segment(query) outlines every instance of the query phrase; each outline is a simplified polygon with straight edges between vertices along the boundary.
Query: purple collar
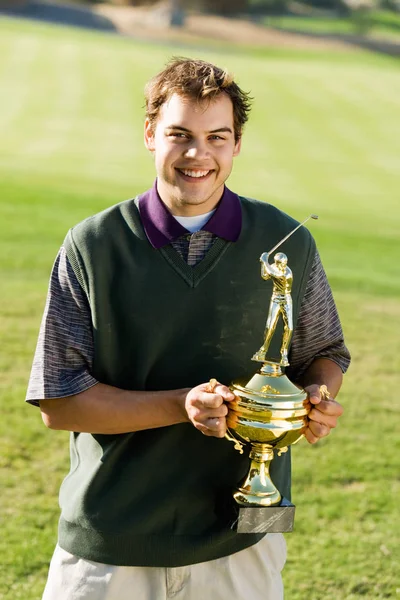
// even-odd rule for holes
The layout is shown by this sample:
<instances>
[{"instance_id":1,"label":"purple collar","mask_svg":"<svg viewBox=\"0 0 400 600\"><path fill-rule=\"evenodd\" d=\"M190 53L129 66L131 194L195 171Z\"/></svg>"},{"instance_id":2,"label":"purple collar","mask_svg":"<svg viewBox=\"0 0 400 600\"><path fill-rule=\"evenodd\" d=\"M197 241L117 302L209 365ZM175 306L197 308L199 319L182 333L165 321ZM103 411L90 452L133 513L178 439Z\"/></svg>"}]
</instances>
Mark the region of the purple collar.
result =
<instances>
[{"instance_id":1,"label":"purple collar","mask_svg":"<svg viewBox=\"0 0 400 600\"><path fill-rule=\"evenodd\" d=\"M140 196L138 202L139 211L143 227L149 241L154 248L158 249L174 241L180 237L189 233L172 215L168 210L159 196L155 182L152 188ZM219 237L233 242L237 241L241 231L242 219L241 205L238 195L232 192L225 186L223 194L215 212L206 224L204 225L203 230L210 232Z\"/></svg>"}]
</instances>

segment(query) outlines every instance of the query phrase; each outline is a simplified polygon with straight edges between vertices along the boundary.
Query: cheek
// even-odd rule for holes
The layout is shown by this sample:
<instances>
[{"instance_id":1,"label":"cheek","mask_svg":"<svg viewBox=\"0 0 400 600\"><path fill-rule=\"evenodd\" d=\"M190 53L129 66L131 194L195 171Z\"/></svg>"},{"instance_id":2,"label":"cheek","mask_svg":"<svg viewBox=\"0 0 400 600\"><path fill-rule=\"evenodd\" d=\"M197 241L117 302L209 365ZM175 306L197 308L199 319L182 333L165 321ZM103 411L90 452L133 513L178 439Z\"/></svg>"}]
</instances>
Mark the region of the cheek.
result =
<instances>
[{"instance_id":1,"label":"cheek","mask_svg":"<svg viewBox=\"0 0 400 600\"><path fill-rule=\"evenodd\" d=\"M168 153L166 153L164 148L157 148L157 150L155 154L155 163L157 170L163 170L167 167L168 161Z\"/></svg>"},{"instance_id":2,"label":"cheek","mask_svg":"<svg viewBox=\"0 0 400 600\"><path fill-rule=\"evenodd\" d=\"M221 168L225 171L229 171L232 169L233 159L232 152L230 148L228 151L225 151L220 154L219 159L220 164Z\"/></svg>"},{"instance_id":3,"label":"cheek","mask_svg":"<svg viewBox=\"0 0 400 600\"><path fill-rule=\"evenodd\" d=\"M158 149L155 155L155 168L157 173L159 177L161 177L166 181L172 182L175 178L174 161L174 155L171 151L167 151L164 147L163 149Z\"/></svg>"},{"instance_id":4,"label":"cheek","mask_svg":"<svg viewBox=\"0 0 400 600\"><path fill-rule=\"evenodd\" d=\"M156 157L156 162L159 164L164 166L164 168L170 166L173 161L177 158L177 153L176 148L172 148L165 144L161 144L157 146Z\"/></svg>"}]
</instances>

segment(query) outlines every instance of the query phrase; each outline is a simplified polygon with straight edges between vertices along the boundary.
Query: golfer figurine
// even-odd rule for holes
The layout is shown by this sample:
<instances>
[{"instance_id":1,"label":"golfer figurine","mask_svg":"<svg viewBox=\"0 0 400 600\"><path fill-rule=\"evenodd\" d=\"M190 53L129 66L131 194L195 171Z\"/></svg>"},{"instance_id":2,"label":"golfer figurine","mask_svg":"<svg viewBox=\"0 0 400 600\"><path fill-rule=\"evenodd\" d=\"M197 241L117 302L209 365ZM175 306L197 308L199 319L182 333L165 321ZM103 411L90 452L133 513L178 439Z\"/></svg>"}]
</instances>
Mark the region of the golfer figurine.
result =
<instances>
[{"instance_id":1,"label":"golfer figurine","mask_svg":"<svg viewBox=\"0 0 400 600\"><path fill-rule=\"evenodd\" d=\"M292 270L287 266L287 256L283 253L279 252L274 255L274 264L270 264L268 261L270 254L265 252L260 256L261 268L261 277L265 280L271 279L273 282L273 290L266 325L263 344L253 357L252 360L263 362L267 360L266 355L278 322L279 316L282 315L284 327L281 349L281 366L288 366L288 350L293 330L293 318L291 293L293 278Z\"/></svg>"}]
</instances>

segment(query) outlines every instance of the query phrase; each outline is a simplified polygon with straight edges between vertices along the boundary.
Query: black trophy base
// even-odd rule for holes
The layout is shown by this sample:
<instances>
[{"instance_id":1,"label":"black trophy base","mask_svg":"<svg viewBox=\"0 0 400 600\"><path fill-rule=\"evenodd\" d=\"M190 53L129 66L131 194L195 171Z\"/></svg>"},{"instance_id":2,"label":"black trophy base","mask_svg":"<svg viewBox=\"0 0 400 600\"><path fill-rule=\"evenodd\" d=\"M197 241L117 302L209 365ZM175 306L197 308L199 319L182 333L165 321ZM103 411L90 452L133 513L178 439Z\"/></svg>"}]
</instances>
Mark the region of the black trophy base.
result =
<instances>
[{"instance_id":1,"label":"black trophy base","mask_svg":"<svg viewBox=\"0 0 400 600\"><path fill-rule=\"evenodd\" d=\"M295 510L295 506L289 502L286 498L283 498L280 505L268 507L241 507L237 506L236 511L236 518L232 524L231 528L236 530L239 533L284 533L293 531Z\"/></svg>"}]
</instances>

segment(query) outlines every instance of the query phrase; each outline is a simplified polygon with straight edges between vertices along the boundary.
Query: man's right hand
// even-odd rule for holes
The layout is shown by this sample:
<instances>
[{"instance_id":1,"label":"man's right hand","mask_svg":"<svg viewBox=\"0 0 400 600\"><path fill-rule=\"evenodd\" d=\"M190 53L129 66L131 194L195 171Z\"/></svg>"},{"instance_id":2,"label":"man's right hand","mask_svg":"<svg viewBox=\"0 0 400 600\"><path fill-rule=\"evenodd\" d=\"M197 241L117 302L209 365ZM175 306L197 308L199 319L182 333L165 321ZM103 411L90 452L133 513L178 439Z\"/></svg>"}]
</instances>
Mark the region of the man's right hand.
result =
<instances>
[{"instance_id":1,"label":"man's right hand","mask_svg":"<svg viewBox=\"0 0 400 600\"><path fill-rule=\"evenodd\" d=\"M186 396L185 403L185 409L189 419L196 429L200 430L204 435L223 438L226 432L226 416L228 412L228 408L225 402L230 402L235 399L235 396L228 387L217 382L212 393L207 390L209 383L203 383L190 390Z\"/></svg>"}]
</instances>

